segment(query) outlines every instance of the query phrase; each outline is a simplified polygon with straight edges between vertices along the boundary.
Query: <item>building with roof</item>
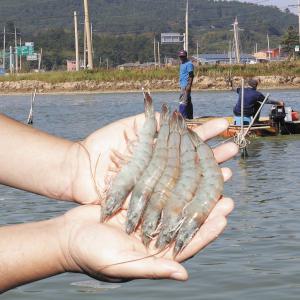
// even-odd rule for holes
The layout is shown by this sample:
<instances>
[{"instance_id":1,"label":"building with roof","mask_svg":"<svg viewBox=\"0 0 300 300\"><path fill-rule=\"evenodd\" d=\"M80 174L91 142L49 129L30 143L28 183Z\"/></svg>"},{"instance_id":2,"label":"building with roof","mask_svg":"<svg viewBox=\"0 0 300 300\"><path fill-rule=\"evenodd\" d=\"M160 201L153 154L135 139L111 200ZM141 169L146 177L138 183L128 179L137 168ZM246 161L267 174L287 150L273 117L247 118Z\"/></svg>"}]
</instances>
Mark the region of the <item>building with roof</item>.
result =
<instances>
[{"instance_id":1,"label":"building with roof","mask_svg":"<svg viewBox=\"0 0 300 300\"><path fill-rule=\"evenodd\" d=\"M226 64L235 63L236 59L235 60L235 55L233 52L232 55L228 54L201 54L192 56L192 60L199 63L204 64ZM243 63L250 63L255 61L256 60L254 56L249 54L241 54L240 57L240 62Z\"/></svg>"}]
</instances>

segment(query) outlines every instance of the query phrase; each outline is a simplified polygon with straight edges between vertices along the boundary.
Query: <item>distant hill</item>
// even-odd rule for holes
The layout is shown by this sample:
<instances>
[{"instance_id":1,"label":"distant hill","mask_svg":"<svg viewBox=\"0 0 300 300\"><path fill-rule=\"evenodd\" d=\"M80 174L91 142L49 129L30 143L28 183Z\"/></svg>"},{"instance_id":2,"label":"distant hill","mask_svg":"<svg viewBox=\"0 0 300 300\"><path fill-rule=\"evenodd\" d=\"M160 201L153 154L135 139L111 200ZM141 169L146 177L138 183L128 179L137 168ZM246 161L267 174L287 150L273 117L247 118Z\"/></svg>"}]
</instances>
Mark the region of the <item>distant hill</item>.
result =
<instances>
[{"instance_id":1,"label":"distant hill","mask_svg":"<svg viewBox=\"0 0 300 300\"><path fill-rule=\"evenodd\" d=\"M89 0L91 19L93 25L94 47L97 57L109 58L115 64L136 59L141 60L147 60L152 52L152 41L155 34L158 39L161 32L178 32L183 33L185 25L185 0ZM239 26L244 30L240 32L242 51L251 52L257 43L259 48L267 48L266 35L270 34L271 48L277 46L287 29L291 25L296 27L298 20L297 16L288 12L282 12L277 7L258 5L233 1L189 0L190 12L189 17L191 51L195 51L198 40L201 52L223 52L228 51L228 44L233 35L231 31L234 18L238 16ZM46 42L48 49L56 50L57 54L64 52L64 58L73 53L73 11L77 11L80 15L80 23L83 23L83 0L1 0L0 9L0 30L8 22L14 23L22 34L23 40L35 39L37 45L45 47ZM162 56L168 56L181 46L162 46ZM129 51L136 51L136 55L129 55ZM123 49L120 53L118 46ZM62 35L63 40L59 41ZM81 30L84 25L80 25ZM101 51L96 48L101 47Z\"/></svg>"}]
</instances>

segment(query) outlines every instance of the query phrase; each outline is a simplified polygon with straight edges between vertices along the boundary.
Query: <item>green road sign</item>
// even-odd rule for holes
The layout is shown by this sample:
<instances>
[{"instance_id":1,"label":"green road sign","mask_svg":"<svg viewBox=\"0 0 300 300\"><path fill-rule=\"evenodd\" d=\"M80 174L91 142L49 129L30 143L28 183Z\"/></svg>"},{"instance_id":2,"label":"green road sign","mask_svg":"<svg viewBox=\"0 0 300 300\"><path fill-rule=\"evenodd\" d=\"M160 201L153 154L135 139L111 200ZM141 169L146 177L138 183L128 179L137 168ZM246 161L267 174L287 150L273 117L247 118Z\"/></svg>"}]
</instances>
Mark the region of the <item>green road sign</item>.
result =
<instances>
[{"instance_id":1,"label":"green road sign","mask_svg":"<svg viewBox=\"0 0 300 300\"><path fill-rule=\"evenodd\" d=\"M18 47L17 48L17 52L18 56L25 56L32 55L34 52L34 47L32 46L20 46Z\"/></svg>"}]
</instances>

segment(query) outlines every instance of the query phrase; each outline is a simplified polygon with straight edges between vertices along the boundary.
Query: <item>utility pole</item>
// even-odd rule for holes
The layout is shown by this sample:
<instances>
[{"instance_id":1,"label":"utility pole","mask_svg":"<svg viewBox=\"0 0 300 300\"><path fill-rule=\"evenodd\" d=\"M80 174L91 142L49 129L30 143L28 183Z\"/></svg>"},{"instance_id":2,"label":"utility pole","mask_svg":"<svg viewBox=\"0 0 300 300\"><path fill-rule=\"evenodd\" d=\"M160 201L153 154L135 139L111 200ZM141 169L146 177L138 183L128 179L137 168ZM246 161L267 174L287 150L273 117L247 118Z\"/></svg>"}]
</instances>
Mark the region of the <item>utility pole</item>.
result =
<instances>
[{"instance_id":1,"label":"utility pole","mask_svg":"<svg viewBox=\"0 0 300 300\"><path fill-rule=\"evenodd\" d=\"M189 42L188 27L188 8L189 8L188 4L188 0L187 0L186 5L186 10L185 25L185 49L184 49L187 53L188 55L189 47Z\"/></svg>"},{"instance_id":2,"label":"utility pole","mask_svg":"<svg viewBox=\"0 0 300 300\"><path fill-rule=\"evenodd\" d=\"M4 26L3 37L3 68L5 71L5 64L6 54L5 56L6 48L6 30Z\"/></svg>"},{"instance_id":3,"label":"utility pole","mask_svg":"<svg viewBox=\"0 0 300 300\"><path fill-rule=\"evenodd\" d=\"M90 28L91 32L91 43L92 53L92 57L94 60L94 55L93 40L93 26L92 22L90 26L91 30Z\"/></svg>"},{"instance_id":4,"label":"utility pole","mask_svg":"<svg viewBox=\"0 0 300 300\"><path fill-rule=\"evenodd\" d=\"M197 65L199 65L199 43L197 40L196 56L197 54Z\"/></svg>"},{"instance_id":5,"label":"utility pole","mask_svg":"<svg viewBox=\"0 0 300 300\"><path fill-rule=\"evenodd\" d=\"M9 47L10 53L10 73L12 74L14 70L13 63L13 53L12 46Z\"/></svg>"},{"instance_id":6,"label":"utility pole","mask_svg":"<svg viewBox=\"0 0 300 300\"><path fill-rule=\"evenodd\" d=\"M84 23L84 43L83 48L84 48L83 52L84 50L83 59L84 69L86 69L86 64L87 66L86 62L87 62L86 56L87 52L87 48L86 41L87 43L86 32L86 28Z\"/></svg>"},{"instance_id":7,"label":"utility pole","mask_svg":"<svg viewBox=\"0 0 300 300\"><path fill-rule=\"evenodd\" d=\"M232 47L231 40L229 40L229 47L228 52L229 60L230 66L232 63Z\"/></svg>"},{"instance_id":8,"label":"utility pole","mask_svg":"<svg viewBox=\"0 0 300 300\"><path fill-rule=\"evenodd\" d=\"M91 38L90 23L88 5L88 0L84 0L84 7L85 23L85 27L87 43L88 59L88 66L87 64L88 69L93 69L93 64L92 51Z\"/></svg>"},{"instance_id":9,"label":"utility pole","mask_svg":"<svg viewBox=\"0 0 300 300\"><path fill-rule=\"evenodd\" d=\"M268 51L267 49L268 53L268 58L270 62L271 57L270 48L270 43L269 36L267 33L267 45L268 49L267 47Z\"/></svg>"},{"instance_id":10,"label":"utility pole","mask_svg":"<svg viewBox=\"0 0 300 300\"><path fill-rule=\"evenodd\" d=\"M160 45L158 41L157 44L157 49L158 63L158 67L162 66L161 65L160 54Z\"/></svg>"},{"instance_id":11,"label":"utility pole","mask_svg":"<svg viewBox=\"0 0 300 300\"><path fill-rule=\"evenodd\" d=\"M17 29L15 26L15 31L14 35L15 39L15 70L17 74L18 72L18 60L17 45Z\"/></svg>"},{"instance_id":12,"label":"utility pole","mask_svg":"<svg viewBox=\"0 0 300 300\"><path fill-rule=\"evenodd\" d=\"M41 48L40 50L38 62L38 70L39 72L41 68L42 56L43 49Z\"/></svg>"},{"instance_id":13,"label":"utility pole","mask_svg":"<svg viewBox=\"0 0 300 300\"><path fill-rule=\"evenodd\" d=\"M156 53L156 39L154 36L154 47L153 52L154 50L154 57L155 69L157 64Z\"/></svg>"},{"instance_id":14,"label":"utility pole","mask_svg":"<svg viewBox=\"0 0 300 300\"><path fill-rule=\"evenodd\" d=\"M78 35L78 26L77 17L77 13L78 12L74 11L74 23L75 39L75 51L76 67L76 71L79 71L79 52Z\"/></svg>"},{"instance_id":15,"label":"utility pole","mask_svg":"<svg viewBox=\"0 0 300 300\"><path fill-rule=\"evenodd\" d=\"M22 55L20 55L19 68L20 72L22 69ZM22 45L22 40L20 36L19 42L20 50Z\"/></svg>"},{"instance_id":16,"label":"utility pole","mask_svg":"<svg viewBox=\"0 0 300 300\"><path fill-rule=\"evenodd\" d=\"M235 55L236 63L240 63L240 54L239 37L239 30L240 30L238 26L238 23L237 18L236 16L235 21L232 25L233 25L234 36L235 46Z\"/></svg>"}]
</instances>

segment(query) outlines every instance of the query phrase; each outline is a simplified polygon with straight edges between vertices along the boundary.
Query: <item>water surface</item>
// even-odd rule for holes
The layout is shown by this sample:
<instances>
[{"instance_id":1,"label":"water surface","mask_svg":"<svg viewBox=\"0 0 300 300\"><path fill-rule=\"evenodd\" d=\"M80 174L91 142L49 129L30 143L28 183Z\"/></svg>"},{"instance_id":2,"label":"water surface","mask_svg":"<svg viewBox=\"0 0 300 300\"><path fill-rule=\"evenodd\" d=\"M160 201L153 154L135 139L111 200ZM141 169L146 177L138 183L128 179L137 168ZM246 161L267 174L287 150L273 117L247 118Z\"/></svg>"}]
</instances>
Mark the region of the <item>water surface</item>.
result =
<instances>
[{"instance_id":1,"label":"water surface","mask_svg":"<svg viewBox=\"0 0 300 300\"><path fill-rule=\"evenodd\" d=\"M119 284L108 284L94 281L85 275L75 274L64 274L20 287L5 293L1 298L6 300L25 299L41 300L52 299L92 299L121 299L125 300L140 299L220 299L224 300L241 299L262 299L266 300L299 299L300 285L300 235L299 231L300 199L299 183L300 173L300 136L285 136L281 137L259 138L253 139L249 147L249 158L244 161L239 156L224 165L231 167L234 173L232 180L226 184L225 194L235 199L235 210L229 218L229 223L223 235L204 250L184 264L190 275L190 279L184 283L166 280L140 280ZM61 95L37 95L34 113L34 126L55 135L75 140L83 138L96 129L118 119L142 112L143 108L141 93L124 93L120 94ZM20 223L45 219L62 214L74 205L53 200L0 185L0 225ZM230 115L237 96L231 92L194 92L193 97L195 116L217 115ZM26 121L30 105L30 96L0 96L0 111L22 122ZM278 90L269 92L274 99L284 99L288 105L300 110L300 90ZM163 102L167 102L173 108L177 107L178 93L152 93L157 111ZM264 108L264 114L268 113L268 109Z\"/></svg>"}]
</instances>

